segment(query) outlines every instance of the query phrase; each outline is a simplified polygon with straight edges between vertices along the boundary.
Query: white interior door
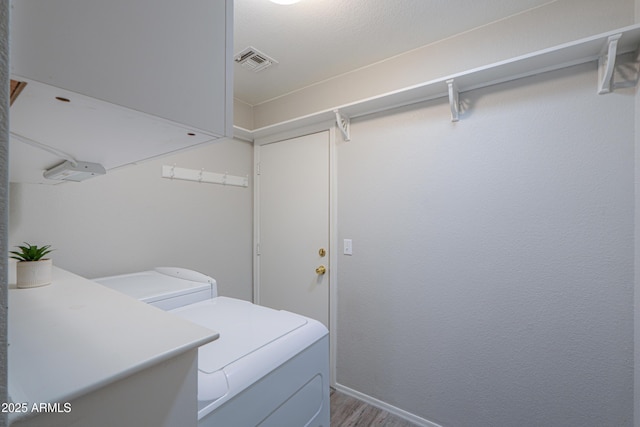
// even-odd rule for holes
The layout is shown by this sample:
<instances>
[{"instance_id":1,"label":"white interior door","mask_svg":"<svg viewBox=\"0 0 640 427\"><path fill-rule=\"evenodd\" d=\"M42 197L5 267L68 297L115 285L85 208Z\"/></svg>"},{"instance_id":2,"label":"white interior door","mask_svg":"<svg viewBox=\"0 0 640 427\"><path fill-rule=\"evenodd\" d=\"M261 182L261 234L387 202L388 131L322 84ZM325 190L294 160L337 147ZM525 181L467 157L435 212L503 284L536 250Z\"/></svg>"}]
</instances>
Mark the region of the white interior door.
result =
<instances>
[{"instance_id":1,"label":"white interior door","mask_svg":"<svg viewBox=\"0 0 640 427\"><path fill-rule=\"evenodd\" d=\"M258 216L257 245L258 249L256 302L269 307L291 311L316 319L329 326L329 197L330 193L329 132L325 131L257 147L259 160L257 180L258 184Z\"/></svg>"}]
</instances>

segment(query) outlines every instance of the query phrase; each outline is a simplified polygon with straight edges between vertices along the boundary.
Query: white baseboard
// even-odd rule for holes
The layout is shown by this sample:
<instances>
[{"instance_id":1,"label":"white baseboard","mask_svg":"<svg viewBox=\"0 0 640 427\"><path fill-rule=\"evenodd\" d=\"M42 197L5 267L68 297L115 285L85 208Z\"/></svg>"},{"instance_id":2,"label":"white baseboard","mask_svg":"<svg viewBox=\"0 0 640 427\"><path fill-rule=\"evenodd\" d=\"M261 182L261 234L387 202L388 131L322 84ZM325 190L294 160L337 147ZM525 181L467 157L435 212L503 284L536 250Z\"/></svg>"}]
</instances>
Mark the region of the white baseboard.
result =
<instances>
[{"instance_id":1,"label":"white baseboard","mask_svg":"<svg viewBox=\"0 0 640 427\"><path fill-rule=\"evenodd\" d=\"M338 383L333 386L336 390L350 396L365 402L369 404L392 414L422 427L442 427L442 426L403 410L365 394L349 388Z\"/></svg>"}]
</instances>

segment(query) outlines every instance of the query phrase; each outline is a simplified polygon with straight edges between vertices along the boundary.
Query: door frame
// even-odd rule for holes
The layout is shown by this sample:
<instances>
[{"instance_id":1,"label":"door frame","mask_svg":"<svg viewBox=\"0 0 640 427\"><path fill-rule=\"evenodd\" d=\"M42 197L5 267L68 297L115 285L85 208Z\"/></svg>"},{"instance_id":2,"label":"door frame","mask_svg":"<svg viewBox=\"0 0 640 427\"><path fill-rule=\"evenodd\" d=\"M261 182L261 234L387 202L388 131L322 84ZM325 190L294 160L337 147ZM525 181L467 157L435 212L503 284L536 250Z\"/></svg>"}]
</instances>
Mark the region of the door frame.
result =
<instances>
[{"instance_id":1,"label":"door frame","mask_svg":"<svg viewBox=\"0 0 640 427\"><path fill-rule=\"evenodd\" d=\"M336 386L336 360L337 300L337 262L338 258L337 229L337 174L336 151L336 129L335 122L324 122L318 124L289 131L254 140L253 189L253 302L258 303L260 292L260 259L258 255L260 230L260 181L259 177L260 147L267 144L278 142L311 134L327 131L329 139L329 252L329 334L330 386Z\"/></svg>"}]
</instances>

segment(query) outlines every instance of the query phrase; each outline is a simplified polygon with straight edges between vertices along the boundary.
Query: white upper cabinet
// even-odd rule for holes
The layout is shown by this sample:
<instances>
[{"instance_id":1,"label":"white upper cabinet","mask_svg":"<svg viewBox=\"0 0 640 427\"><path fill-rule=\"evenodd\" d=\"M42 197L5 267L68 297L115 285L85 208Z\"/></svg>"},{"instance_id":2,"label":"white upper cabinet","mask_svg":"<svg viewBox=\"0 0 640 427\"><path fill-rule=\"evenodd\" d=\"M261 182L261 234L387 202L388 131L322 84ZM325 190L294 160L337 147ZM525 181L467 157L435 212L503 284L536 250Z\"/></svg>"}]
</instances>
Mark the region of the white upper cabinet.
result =
<instances>
[{"instance_id":1,"label":"white upper cabinet","mask_svg":"<svg viewBox=\"0 0 640 427\"><path fill-rule=\"evenodd\" d=\"M13 103L10 110L11 151L10 174L13 182L48 182L42 176L42 171L64 161L63 153L76 160L99 163L109 169L172 152L233 134L232 103L232 0L13 0L11 12L11 78L28 83Z\"/></svg>"}]
</instances>

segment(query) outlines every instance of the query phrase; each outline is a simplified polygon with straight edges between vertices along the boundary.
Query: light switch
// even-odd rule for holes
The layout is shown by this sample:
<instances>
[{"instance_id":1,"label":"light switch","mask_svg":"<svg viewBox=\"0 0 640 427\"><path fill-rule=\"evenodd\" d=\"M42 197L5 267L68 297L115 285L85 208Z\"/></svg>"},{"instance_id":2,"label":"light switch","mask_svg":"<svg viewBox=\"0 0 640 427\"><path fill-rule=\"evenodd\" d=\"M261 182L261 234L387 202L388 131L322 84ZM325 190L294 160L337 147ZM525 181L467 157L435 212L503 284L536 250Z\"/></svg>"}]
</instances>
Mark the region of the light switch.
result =
<instances>
[{"instance_id":1,"label":"light switch","mask_svg":"<svg viewBox=\"0 0 640 427\"><path fill-rule=\"evenodd\" d=\"M345 255L352 255L352 239L344 239L343 244L344 251L343 249L344 256Z\"/></svg>"}]
</instances>

